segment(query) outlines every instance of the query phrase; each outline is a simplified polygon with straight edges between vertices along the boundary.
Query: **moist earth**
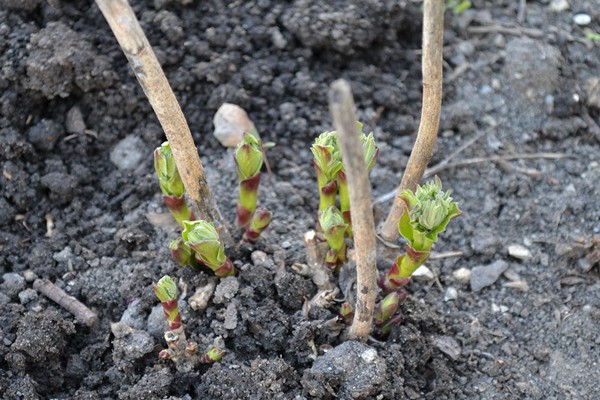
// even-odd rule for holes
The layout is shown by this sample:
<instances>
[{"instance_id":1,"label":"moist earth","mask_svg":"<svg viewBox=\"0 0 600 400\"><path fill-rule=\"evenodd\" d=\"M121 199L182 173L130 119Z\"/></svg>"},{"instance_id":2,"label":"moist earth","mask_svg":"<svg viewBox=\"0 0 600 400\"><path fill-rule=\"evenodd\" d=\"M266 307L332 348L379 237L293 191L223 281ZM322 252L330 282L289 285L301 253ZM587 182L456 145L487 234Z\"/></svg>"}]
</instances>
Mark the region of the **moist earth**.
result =
<instances>
[{"instance_id":1,"label":"moist earth","mask_svg":"<svg viewBox=\"0 0 600 400\"><path fill-rule=\"evenodd\" d=\"M328 85L341 77L351 83L359 118L379 143L380 157L371 174L377 221L384 218L409 156L418 125L421 99L420 48L421 17L419 1L227 1L157 0L132 4L186 115L219 207L229 222L235 220L236 176L232 153L211 136L213 114L224 101L245 107L265 141L277 144L267 152L272 174L263 176L259 201L274 214L273 222L255 246L229 249L240 274L219 283L205 310L194 310L186 300L215 279L208 273L179 268L169 259L168 243L179 234L164 209L152 165L151 153L164 139L161 128L97 6L75 2L0 0L0 277L0 392L3 399L517 399L600 399L600 329L600 186L600 44L592 35L600 31L599 0L540 1L475 0L464 13L446 12L444 43L444 95L440 135L430 164L464 210L443 234L427 266L431 271L409 285L410 298L401 308L404 319L386 341L344 342L331 323L339 306L306 306L317 292L316 284L292 270L292 264L306 262L303 233L314 227L318 198L309 147L314 137L333 126L327 107ZM177 277L185 294L179 303L188 337L203 346L222 339L226 353L222 361L187 372L177 371L171 363L158 360L166 324L150 285L166 273ZM32 288L36 278L46 278L93 309L100 316L96 326L88 327ZM379 272L389 268L401 249L378 245ZM582 24L575 14L587 14L592 21Z\"/></svg>"}]
</instances>

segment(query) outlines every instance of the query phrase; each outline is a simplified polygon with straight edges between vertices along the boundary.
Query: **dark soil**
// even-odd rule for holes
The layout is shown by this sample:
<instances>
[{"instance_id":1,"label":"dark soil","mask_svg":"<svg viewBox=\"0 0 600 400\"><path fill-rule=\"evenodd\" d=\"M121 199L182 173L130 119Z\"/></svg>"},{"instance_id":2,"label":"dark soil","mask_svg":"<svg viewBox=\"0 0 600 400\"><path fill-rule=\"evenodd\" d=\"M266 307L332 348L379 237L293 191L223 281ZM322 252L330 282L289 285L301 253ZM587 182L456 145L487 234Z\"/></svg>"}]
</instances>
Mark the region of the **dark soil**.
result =
<instances>
[{"instance_id":1,"label":"dark soil","mask_svg":"<svg viewBox=\"0 0 600 400\"><path fill-rule=\"evenodd\" d=\"M151 151L164 140L161 128L98 8L90 2L0 0L0 277L0 397L4 399L356 399L600 399L600 283L598 269L600 246L600 46L585 34L600 31L599 0L569 0L570 8L555 12L557 1L528 1L523 11L516 0L473 0L473 7L460 15L446 12L444 105L440 138L430 166L438 163L477 134L482 136L453 159L554 152L568 155L560 159L533 158L446 167L437 173L465 211L443 235L434 253L460 251L462 255L428 261L436 280L411 283L409 300L401 307L405 320L385 342L343 343L325 322L336 315L336 306L303 310L304 302L318 292L312 281L293 272L290 265L305 261L303 233L314 226L318 201L309 145L320 132L333 129L326 101L329 83L341 77L351 81L360 120L374 133L381 151L371 177L375 198L391 191L399 183L418 125L421 98L419 1L221 1L157 0L133 5L188 119L218 203L229 221L234 221L236 178L231 151L222 148L212 134L212 116L224 101L245 107L265 140L278 144L267 153L274 175L262 179L261 202L275 214L272 225L253 249L246 247L230 251L240 275L221 283L205 311L193 311L186 299L211 279L210 274L175 267L166 248L178 231L160 217L166 213L152 169ZM220 336L227 352L222 361L184 374L156 357L163 343L164 322L150 285L168 272L188 287L181 307L188 336L205 346ZM31 288L36 277L47 278L93 309L100 318L92 329L77 322L68 312ZM453 274L461 267L478 273L500 259L509 267L492 285L475 292ZM397 256L397 250L380 247L379 268L383 272ZM591 24L579 27L572 19L577 12L591 15ZM524 246L530 253L514 258L507 251L512 244ZM376 216L383 219L391 203L378 202ZM319 356L314 350L325 343L337 347ZM484 34L471 29L492 26Z\"/></svg>"}]
</instances>

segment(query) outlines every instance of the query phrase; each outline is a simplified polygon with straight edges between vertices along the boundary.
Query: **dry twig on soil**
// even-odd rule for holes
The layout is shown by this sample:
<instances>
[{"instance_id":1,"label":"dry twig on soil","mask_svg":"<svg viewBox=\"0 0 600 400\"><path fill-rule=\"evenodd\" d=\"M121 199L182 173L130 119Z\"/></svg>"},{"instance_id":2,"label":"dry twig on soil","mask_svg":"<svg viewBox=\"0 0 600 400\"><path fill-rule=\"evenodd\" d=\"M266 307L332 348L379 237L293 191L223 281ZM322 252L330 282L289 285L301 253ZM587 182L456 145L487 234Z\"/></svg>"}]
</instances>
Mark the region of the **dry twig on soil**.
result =
<instances>
[{"instance_id":1,"label":"dry twig on soil","mask_svg":"<svg viewBox=\"0 0 600 400\"><path fill-rule=\"evenodd\" d=\"M33 284L34 289L55 302L66 310L73 314L77 320L89 327L92 327L97 321L97 315L86 306L74 297L69 295L60 288L48 280L36 279Z\"/></svg>"},{"instance_id":2,"label":"dry twig on soil","mask_svg":"<svg viewBox=\"0 0 600 400\"><path fill-rule=\"evenodd\" d=\"M349 338L365 341L370 333L377 290L376 245L374 223L371 201L371 192L367 169L354 113L354 103L349 84L343 80L338 80L332 84L329 94L329 103L331 112L338 135L348 186L357 264L357 297L354 317L349 334Z\"/></svg>"},{"instance_id":3,"label":"dry twig on soil","mask_svg":"<svg viewBox=\"0 0 600 400\"><path fill-rule=\"evenodd\" d=\"M154 110L171 146L176 164L193 207L199 217L215 223L226 243L231 244L232 240L215 202L207 182L194 141L184 115L157 59L133 11L126 0L96 0L97 4L110 26L119 44L129 61L130 65Z\"/></svg>"},{"instance_id":4,"label":"dry twig on soil","mask_svg":"<svg viewBox=\"0 0 600 400\"><path fill-rule=\"evenodd\" d=\"M397 190L397 196L385 222L380 229L380 234L386 241L394 241L398 236L398 222L403 209L403 200L398 196L406 189L415 190L421 179L432 154L439 127L441 109L443 72L442 63L442 56L444 9L444 2L439 0L424 0L424 6L422 74L423 72L423 95L421 119L416 141L412 151L400 185Z\"/></svg>"}]
</instances>

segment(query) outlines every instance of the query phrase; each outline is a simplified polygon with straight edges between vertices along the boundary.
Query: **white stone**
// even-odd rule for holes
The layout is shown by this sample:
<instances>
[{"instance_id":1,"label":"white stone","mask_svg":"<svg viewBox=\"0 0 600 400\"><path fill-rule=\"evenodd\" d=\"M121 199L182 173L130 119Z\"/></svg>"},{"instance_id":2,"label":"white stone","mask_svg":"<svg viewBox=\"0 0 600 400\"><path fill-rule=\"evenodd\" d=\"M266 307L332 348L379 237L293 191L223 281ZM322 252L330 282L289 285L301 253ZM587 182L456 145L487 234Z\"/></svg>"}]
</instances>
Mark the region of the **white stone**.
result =
<instances>
[{"instance_id":1,"label":"white stone","mask_svg":"<svg viewBox=\"0 0 600 400\"><path fill-rule=\"evenodd\" d=\"M222 145L226 147L236 147L243 137L243 133L251 133L255 130L255 126L244 109L237 105L229 103L224 103L217 111L213 119L214 126L215 128L213 134Z\"/></svg>"},{"instance_id":2,"label":"white stone","mask_svg":"<svg viewBox=\"0 0 600 400\"><path fill-rule=\"evenodd\" d=\"M559 12L568 10L570 7L569 2L566 0L553 0L550 4L550 8L552 11Z\"/></svg>"},{"instance_id":3,"label":"white stone","mask_svg":"<svg viewBox=\"0 0 600 400\"><path fill-rule=\"evenodd\" d=\"M435 277L433 273L427 266L423 265L422 265L412 274L412 278L416 281L430 281L434 279Z\"/></svg>"},{"instance_id":4,"label":"white stone","mask_svg":"<svg viewBox=\"0 0 600 400\"><path fill-rule=\"evenodd\" d=\"M573 22L578 25L583 26L590 24L592 20L591 16L587 14L583 13L580 13L573 16Z\"/></svg>"},{"instance_id":5,"label":"white stone","mask_svg":"<svg viewBox=\"0 0 600 400\"><path fill-rule=\"evenodd\" d=\"M453 272L453 274L454 278L458 281L463 284L469 284L471 276L471 271L468 269L463 267Z\"/></svg>"},{"instance_id":6,"label":"white stone","mask_svg":"<svg viewBox=\"0 0 600 400\"><path fill-rule=\"evenodd\" d=\"M110 154L110 159L120 170L131 170L137 168L145 158L149 157L149 153L142 139L134 135L128 135L116 145Z\"/></svg>"},{"instance_id":7,"label":"white stone","mask_svg":"<svg viewBox=\"0 0 600 400\"><path fill-rule=\"evenodd\" d=\"M513 257L524 261L531 259L532 255L529 249L519 244L512 244L508 246L508 254Z\"/></svg>"},{"instance_id":8,"label":"white stone","mask_svg":"<svg viewBox=\"0 0 600 400\"><path fill-rule=\"evenodd\" d=\"M448 287L445 292L444 297L444 301L447 302L452 300L456 300L458 297L458 290L452 287Z\"/></svg>"}]
</instances>

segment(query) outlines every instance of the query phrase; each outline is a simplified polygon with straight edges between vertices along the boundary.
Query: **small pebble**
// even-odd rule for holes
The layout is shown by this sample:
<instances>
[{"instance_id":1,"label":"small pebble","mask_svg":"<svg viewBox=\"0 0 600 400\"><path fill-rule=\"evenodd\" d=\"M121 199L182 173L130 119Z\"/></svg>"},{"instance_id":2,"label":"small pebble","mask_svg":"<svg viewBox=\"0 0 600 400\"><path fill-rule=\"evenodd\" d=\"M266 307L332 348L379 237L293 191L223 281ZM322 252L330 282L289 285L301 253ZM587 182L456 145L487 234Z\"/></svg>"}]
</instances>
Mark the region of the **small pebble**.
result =
<instances>
[{"instance_id":1,"label":"small pebble","mask_svg":"<svg viewBox=\"0 0 600 400\"><path fill-rule=\"evenodd\" d=\"M67 132L71 134L82 134L86 131L86 126L82 112L80 108L75 104L67 113L65 123L65 127Z\"/></svg>"},{"instance_id":2,"label":"small pebble","mask_svg":"<svg viewBox=\"0 0 600 400\"><path fill-rule=\"evenodd\" d=\"M452 287L448 287L445 292L444 295L444 301L447 302L452 300L456 300L458 297L458 290Z\"/></svg>"},{"instance_id":3,"label":"small pebble","mask_svg":"<svg viewBox=\"0 0 600 400\"><path fill-rule=\"evenodd\" d=\"M508 263L502 260L497 260L491 264L484 266L478 266L472 269L471 274L470 282L472 291L477 292L486 287L491 285L495 283L500 276L508 267Z\"/></svg>"},{"instance_id":4,"label":"small pebble","mask_svg":"<svg viewBox=\"0 0 600 400\"><path fill-rule=\"evenodd\" d=\"M518 281L513 281L505 283L501 286L508 288L513 288L519 290L523 292L527 292L529 289L527 282L523 280L516 280Z\"/></svg>"},{"instance_id":5,"label":"small pebble","mask_svg":"<svg viewBox=\"0 0 600 400\"><path fill-rule=\"evenodd\" d=\"M26 282L30 283L36 280L38 277L32 270L28 269L23 272L23 276Z\"/></svg>"},{"instance_id":6,"label":"small pebble","mask_svg":"<svg viewBox=\"0 0 600 400\"><path fill-rule=\"evenodd\" d=\"M20 302L20 303L24 305L36 300L38 298L38 294L36 290L32 289L26 289L22 291L18 294L18 295Z\"/></svg>"},{"instance_id":7,"label":"small pebble","mask_svg":"<svg viewBox=\"0 0 600 400\"><path fill-rule=\"evenodd\" d=\"M225 147L236 147L242 140L244 133L251 133L256 130L255 126L244 109L237 105L229 103L224 103L217 111L213 119L213 123L215 128L213 134L218 141Z\"/></svg>"},{"instance_id":8,"label":"small pebble","mask_svg":"<svg viewBox=\"0 0 600 400\"><path fill-rule=\"evenodd\" d=\"M9 297L17 296L22 290L24 290L26 285L25 280L21 275L17 273L12 272L10 273L6 273L2 276L3 282L0 286L0 290Z\"/></svg>"},{"instance_id":9,"label":"small pebble","mask_svg":"<svg viewBox=\"0 0 600 400\"><path fill-rule=\"evenodd\" d=\"M142 139L134 135L128 135L116 145L110 154L110 159L120 170L131 170L137 168L142 161L143 160L148 157L149 152L146 147Z\"/></svg>"},{"instance_id":10,"label":"small pebble","mask_svg":"<svg viewBox=\"0 0 600 400\"><path fill-rule=\"evenodd\" d=\"M566 0L552 0L550 4L550 9L555 12L560 12L568 10L570 7L569 2Z\"/></svg>"},{"instance_id":11,"label":"small pebble","mask_svg":"<svg viewBox=\"0 0 600 400\"><path fill-rule=\"evenodd\" d=\"M452 337L448 336L433 336L432 340L435 346L442 352L448 356L453 360L457 360L460 356L462 351L461 347L457 340Z\"/></svg>"},{"instance_id":12,"label":"small pebble","mask_svg":"<svg viewBox=\"0 0 600 400\"><path fill-rule=\"evenodd\" d=\"M220 280L219 284L218 284L214 293L213 300L214 304L223 304L227 303L238 293L239 287L239 281L237 277L227 277Z\"/></svg>"},{"instance_id":13,"label":"small pebble","mask_svg":"<svg viewBox=\"0 0 600 400\"><path fill-rule=\"evenodd\" d=\"M463 284L467 284L470 282L471 276L471 270L463 267L453 272L453 274L454 278L458 281Z\"/></svg>"},{"instance_id":14,"label":"small pebble","mask_svg":"<svg viewBox=\"0 0 600 400\"><path fill-rule=\"evenodd\" d=\"M592 20L590 15L589 15L585 13L580 13L573 16L573 22L578 25L580 26L584 26L590 24Z\"/></svg>"},{"instance_id":15,"label":"small pebble","mask_svg":"<svg viewBox=\"0 0 600 400\"><path fill-rule=\"evenodd\" d=\"M528 248L524 246L517 244L512 244L508 246L508 254L513 257L524 261L531 259L532 255Z\"/></svg>"},{"instance_id":16,"label":"small pebble","mask_svg":"<svg viewBox=\"0 0 600 400\"><path fill-rule=\"evenodd\" d=\"M413 273L412 278L416 281L430 281L434 279L435 277L433 273L427 266L423 265L422 265Z\"/></svg>"}]
</instances>

